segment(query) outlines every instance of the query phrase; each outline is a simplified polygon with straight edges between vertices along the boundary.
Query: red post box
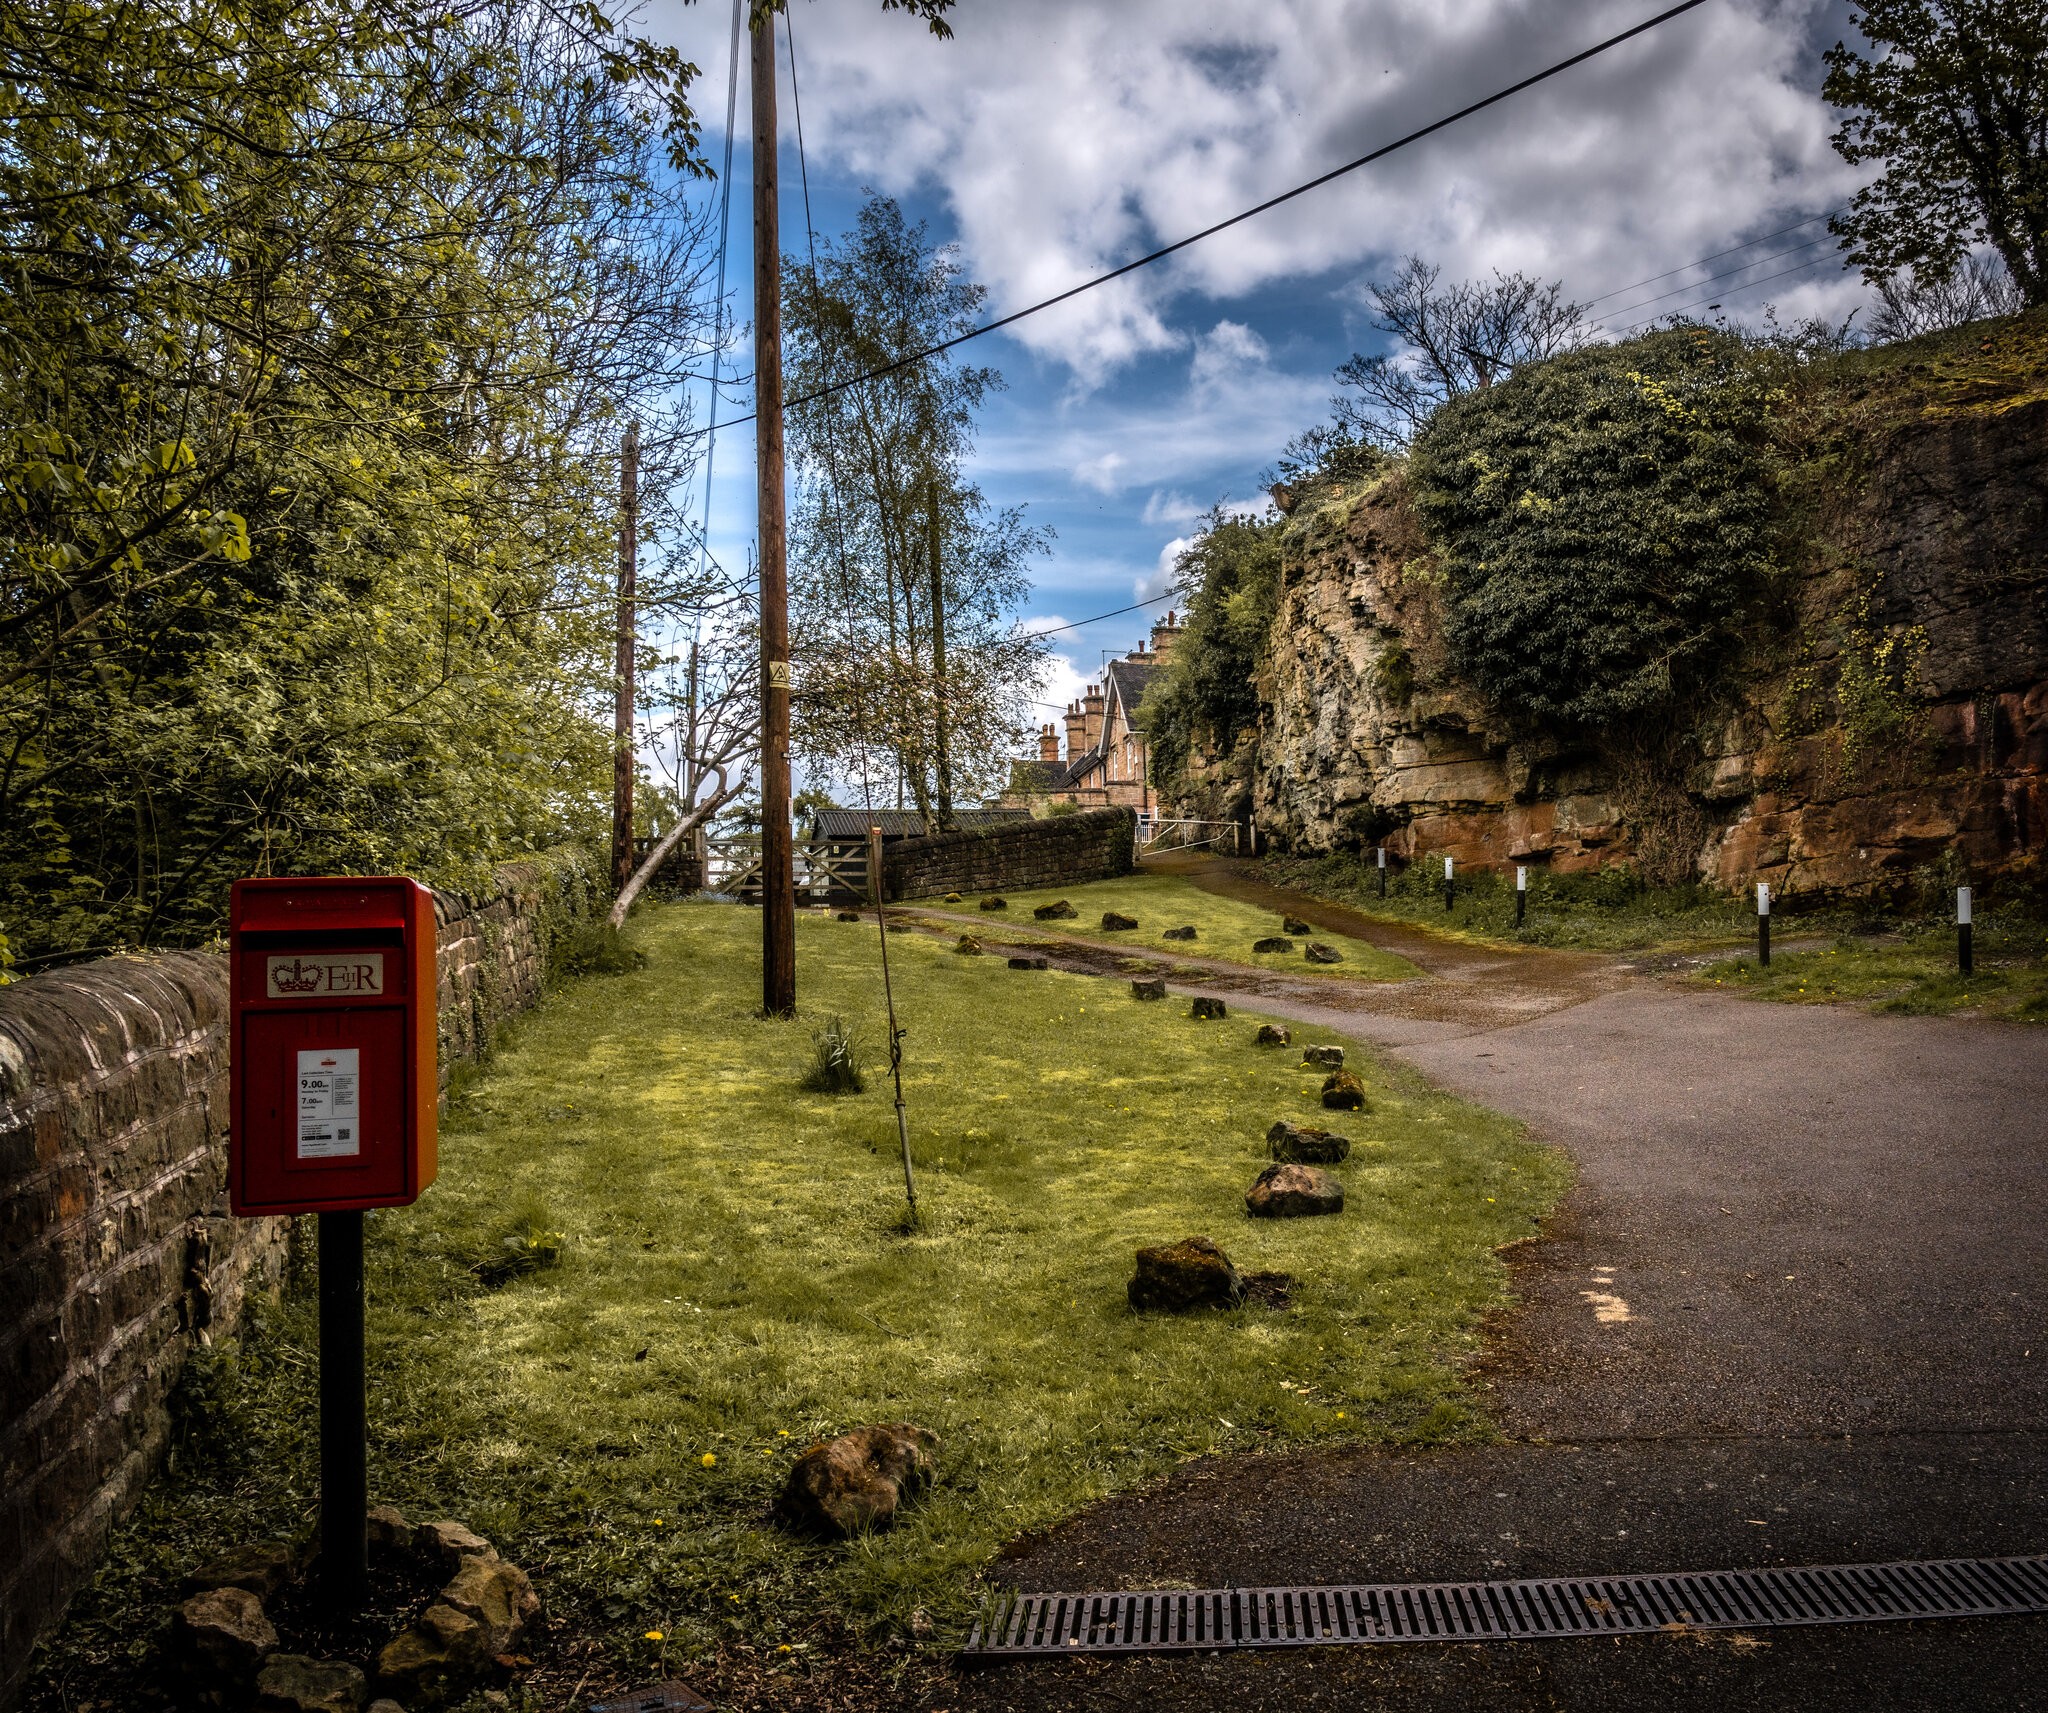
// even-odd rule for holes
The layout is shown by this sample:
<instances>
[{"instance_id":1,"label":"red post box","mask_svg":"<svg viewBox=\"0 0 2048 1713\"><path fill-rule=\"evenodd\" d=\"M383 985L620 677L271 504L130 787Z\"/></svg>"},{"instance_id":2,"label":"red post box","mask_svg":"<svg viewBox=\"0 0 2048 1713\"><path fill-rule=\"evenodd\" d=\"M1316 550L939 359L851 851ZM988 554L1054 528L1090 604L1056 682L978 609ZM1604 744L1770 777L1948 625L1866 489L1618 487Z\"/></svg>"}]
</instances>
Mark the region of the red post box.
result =
<instances>
[{"instance_id":1,"label":"red post box","mask_svg":"<svg viewBox=\"0 0 2048 1713\"><path fill-rule=\"evenodd\" d=\"M243 879L233 885L230 930L232 1034L229 1199L236 1215L346 1211L412 1203L436 1175L437 1084L436 935L432 893L407 877Z\"/></svg>"}]
</instances>

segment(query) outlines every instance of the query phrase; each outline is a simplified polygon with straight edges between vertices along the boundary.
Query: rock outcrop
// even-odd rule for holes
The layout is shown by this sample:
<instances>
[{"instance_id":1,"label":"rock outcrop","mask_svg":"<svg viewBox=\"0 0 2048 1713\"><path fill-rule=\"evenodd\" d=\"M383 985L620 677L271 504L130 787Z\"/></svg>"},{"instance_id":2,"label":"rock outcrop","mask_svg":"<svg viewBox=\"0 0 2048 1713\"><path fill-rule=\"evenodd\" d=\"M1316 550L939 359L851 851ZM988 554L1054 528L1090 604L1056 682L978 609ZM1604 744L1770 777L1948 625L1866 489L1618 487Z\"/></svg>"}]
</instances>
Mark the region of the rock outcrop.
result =
<instances>
[{"instance_id":1,"label":"rock outcrop","mask_svg":"<svg viewBox=\"0 0 2048 1713\"><path fill-rule=\"evenodd\" d=\"M1989 326L1981 351L1885 367L1869 383L1841 380L1792 427L1813 472L1782 556L1783 576L1708 703L1688 708L1657 745L1520 728L1458 676L1442 638L1438 584L1400 471L1290 493L1279 604L1260 681L1261 718L1251 743L1252 808L1263 841L1310 855L1387 844L1397 861L1451 855L1463 870L1535 862L1563 872L1634 860L1656 879L1701 879L1730 889L1768 880L1779 895L1900 891L1926 865L1948 856L1981 877L2030 862L2048 841L2048 319L2038 314Z\"/></svg>"}]
</instances>

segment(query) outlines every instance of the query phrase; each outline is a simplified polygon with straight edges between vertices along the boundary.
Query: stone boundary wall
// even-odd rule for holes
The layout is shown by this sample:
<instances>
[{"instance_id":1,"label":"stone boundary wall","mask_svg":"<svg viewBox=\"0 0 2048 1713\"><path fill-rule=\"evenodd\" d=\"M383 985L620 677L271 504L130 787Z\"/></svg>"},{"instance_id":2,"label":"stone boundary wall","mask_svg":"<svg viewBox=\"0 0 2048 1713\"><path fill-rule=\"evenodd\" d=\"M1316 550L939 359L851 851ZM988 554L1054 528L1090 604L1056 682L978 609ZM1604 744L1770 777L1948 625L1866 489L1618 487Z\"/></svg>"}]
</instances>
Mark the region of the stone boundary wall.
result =
<instances>
[{"instance_id":1,"label":"stone boundary wall","mask_svg":"<svg viewBox=\"0 0 2048 1713\"><path fill-rule=\"evenodd\" d=\"M983 893L1076 885L1131 873L1135 866L1136 814L1128 808L1113 808L1029 821L978 830L943 833L885 844L883 858L885 897L892 901L944 895L948 892Z\"/></svg>"},{"instance_id":2,"label":"stone boundary wall","mask_svg":"<svg viewBox=\"0 0 2048 1713\"><path fill-rule=\"evenodd\" d=\"M228 966L218 952L106 957L0 987L0 1708L18 1700L34 1642L88 1577L159 1462L171 1432L170 1395L190 1350L235 1329L247 1291L272 1289L281 1280L291 1219L235 1220L227 1209ZM478 1058L495 1026L539 997L554 936L587 914L599 893L595 863L570 850L505 867L488 895L437 894L442 1089L456 1061Z\"/></svg>"}]
</instances>

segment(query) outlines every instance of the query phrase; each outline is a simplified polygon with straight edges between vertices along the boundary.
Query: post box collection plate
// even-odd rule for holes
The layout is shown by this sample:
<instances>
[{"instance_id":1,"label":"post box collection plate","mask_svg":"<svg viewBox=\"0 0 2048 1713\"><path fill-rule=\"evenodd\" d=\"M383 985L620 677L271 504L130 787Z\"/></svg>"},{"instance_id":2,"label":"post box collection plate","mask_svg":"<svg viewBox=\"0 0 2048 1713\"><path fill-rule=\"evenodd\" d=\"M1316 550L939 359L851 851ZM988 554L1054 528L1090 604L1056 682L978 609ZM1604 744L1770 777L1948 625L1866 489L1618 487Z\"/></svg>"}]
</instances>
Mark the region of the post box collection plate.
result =
<instances>
[{"instance_id":1,"label":"post box collection plate","mask_svg":"<svg viewBox=\"0 0 2048 1713\"><path fill-rule=\"evenodd\" d=\"M230 1201L237 1215L341 1211L410 1204L435 1176L437 1099L435 922L432 893L405 877L246 879L233 888L230 941L232 1003Z\"/></svg>"}]
</instances>

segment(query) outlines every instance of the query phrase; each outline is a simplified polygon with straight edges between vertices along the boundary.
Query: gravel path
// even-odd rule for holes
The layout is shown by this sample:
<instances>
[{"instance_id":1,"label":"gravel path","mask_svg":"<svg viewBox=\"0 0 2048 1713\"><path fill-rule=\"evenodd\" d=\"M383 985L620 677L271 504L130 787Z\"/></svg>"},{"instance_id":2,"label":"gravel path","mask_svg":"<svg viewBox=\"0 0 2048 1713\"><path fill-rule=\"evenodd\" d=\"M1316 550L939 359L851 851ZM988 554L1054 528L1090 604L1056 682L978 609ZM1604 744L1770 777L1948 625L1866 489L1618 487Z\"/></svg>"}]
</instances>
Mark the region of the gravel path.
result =
<instances>
[{"instance_id":1,"label":"gravel path","mask_svg":"<svg viewBox=\"0 0 2048 1713\"><path fill-rule=\"evenodd\" d=\"M1206 969L1187 991L1234 991L1255 1009L1325 1025L1401 1056L1443 1086L1523 1118L1578 1162L1580 1185L1514 1267L1519 1309L1504 1321L1480 1373L1505 1443L1407 1454L1363 1451L1207 1460L1014 1549L1003 1574L1032 1589L1487 1577L2041 1552L2048 1538L2048 1033L2021 1026L1761 1003L1675 986L1640 959L1475 949L1280 892L1217 867L1193 877L1397 951L1425 969L1424 981L1388 984L1240 980ZM1086 1708L1973 1709L2048 1705L2048 1619L1467 1647L1410 1647L1013 1666L965 1677L934 1705L966 1709ZM1095 950L1076 945L1055 961L1103 969Z\"/></svg>"}]
</instances>

